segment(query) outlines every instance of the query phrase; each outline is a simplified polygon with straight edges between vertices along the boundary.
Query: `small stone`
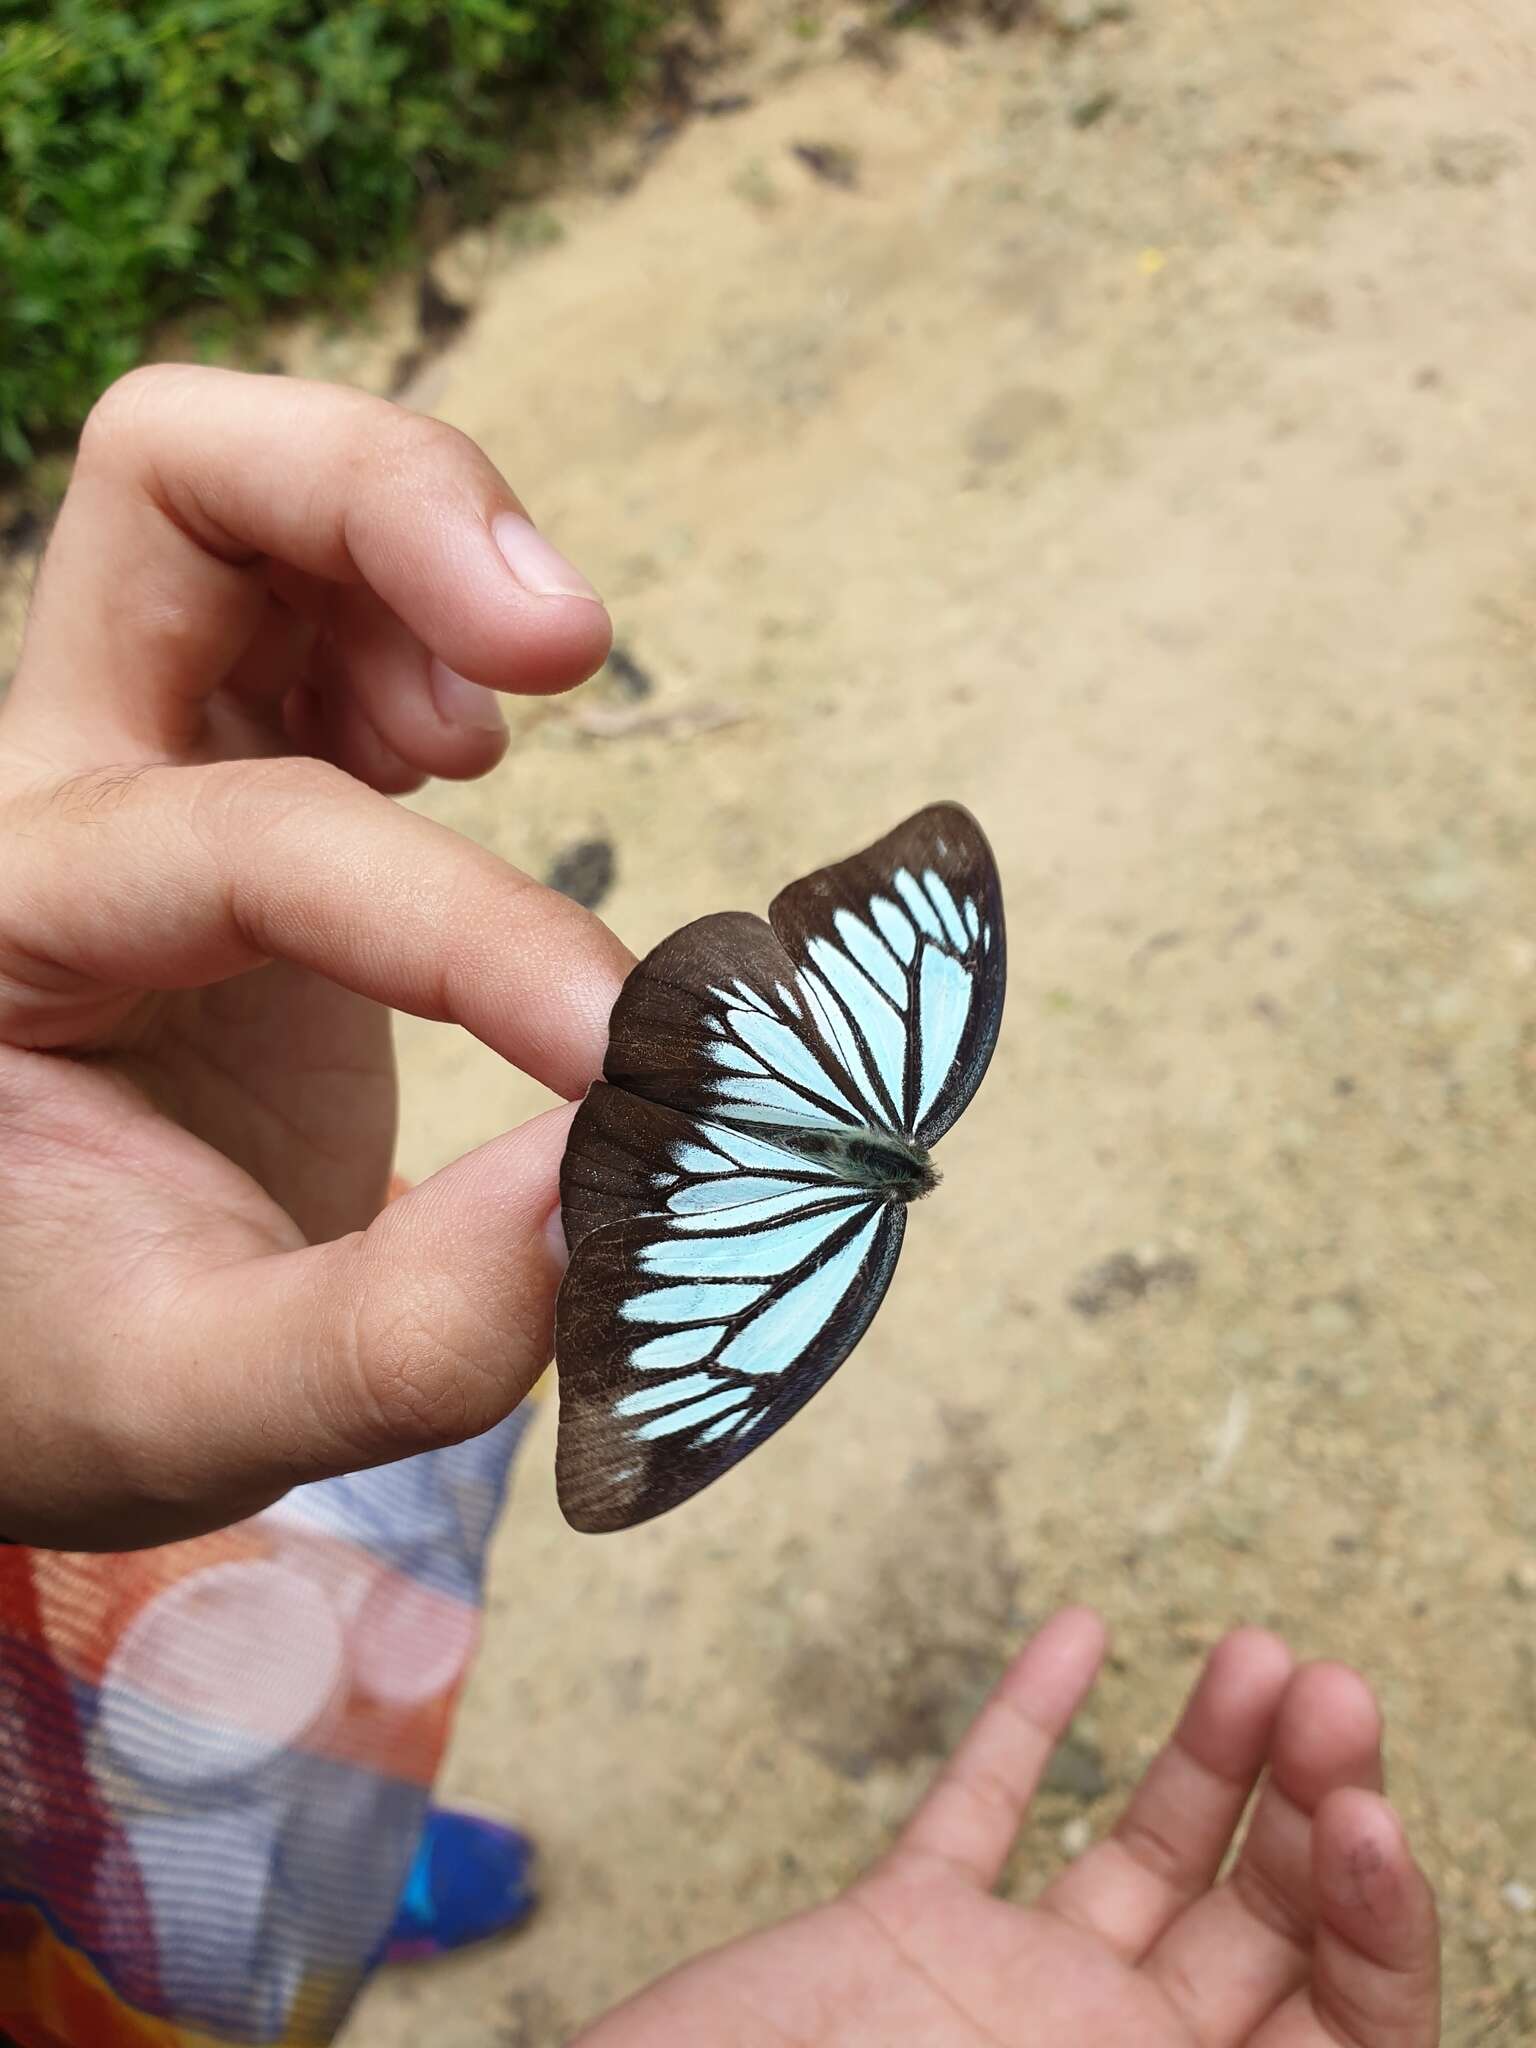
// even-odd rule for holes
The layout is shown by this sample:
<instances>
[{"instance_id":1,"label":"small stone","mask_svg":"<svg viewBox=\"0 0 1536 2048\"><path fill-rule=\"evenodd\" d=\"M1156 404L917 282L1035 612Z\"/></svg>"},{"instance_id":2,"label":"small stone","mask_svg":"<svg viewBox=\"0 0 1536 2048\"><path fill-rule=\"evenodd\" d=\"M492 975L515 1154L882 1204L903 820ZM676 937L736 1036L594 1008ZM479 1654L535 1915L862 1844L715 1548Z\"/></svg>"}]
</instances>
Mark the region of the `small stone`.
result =
<instances>
[{"instance_id":1,"label":"small stone","mask_svg":"<svg viewBox=\"0 0 1536 2048\"><path fill-rule=\"evenodd\" d=\"M1097 125L1117 104L1117 94L1111 90L1102 90L1075 104L1070 108L1069 117L1072 126L1081 130Z\"/></svg>"},{"instance_id":2,"label":"small stone","mask_svg":"<svg viewBox=\"0 0 1536 2048\"><path fill-rule=\"evenodd\" d=\"M968 434L968 453L974 462L989 467L1009 460L1064 422L1069 408L1059 395L1042 387L1022 385L1008 387L996 393L971 421Z\"/></svg>"},{"instance_id":3,"label":"small stone","mask_svg":"<svg viewBox=\"0 0 1536 2048\"><path fill-rule=\"evenodd\" d=\"M798 142L791 145L792 152L812 175L823 182L845 190L857 189L859 181L859 161L853 151L838 143Z\"/></svg>"},{"instance_id":4,"label":"small stone","mask_svg":"<svg viewBox=\"0 0 1536 2048\"><path fill-rule=\"evenodd\" d=\"M1235 1330L1227 1340L1227 1349L1231 1357L1240 1363L1249 1365L1261 1362L1269 1355L1271 1344L1266 1334L1256 1326Z\"/></svg>"},{"instance_id":5,"label":"small stone","mask_svg":"<svg viewBox=\"0 0 1536 2048\"><path fill-rule=\"evenodd\" d=\"M1198 1268L1193 1260L1181 1254L1161 1252L1157 1247L1146 1247L1139 1251L1119 1251L1092 1266L1078 1277L1067 1297L1069 1306L1081 1316L1092 1318L1120 1311L1155 1291L1192 1292L1198 1281Z\"/></svg>"},{"instance_id":6,"label":"small stone","mask_svg":"<svg viewBox=\"0 0 1536 2048\"><path fill-rule=\"evenodd\" d=\"M1466 909L1484 892L1484 880L1460 848L1443 843L1434 849L1430 861L1420 873L1409 881L1404 892L1409 908L1426 915L1442 916Z\"/></svg>"},{"instance_id":7,"label":"small stone","mask_svg":"<svg viewBox=\"0 0 1536 2048\"><path fill-rule=\"evenodd\" d=\"M1434 151L1433 166L1442 181L1459 186L1487 186L1520 161L1520 150L1509 137L1498 132L1443 137Z\"/></svg>"},{"instance_id":8,"label":"small stone","mask_svg":"<svg viewBox=\"0 0 1536 2048\"><path fill-rule=\"evenodd\" d=\"M1308 1324L1314 1334L1323 1338L1340 1338L1354 1334L1359 1330L1362 1319L1358 1311L1346 1296L1328 1296L1311 1302L1307 1311Z\"/></svg>"},{"instance_id":9,"label":"small stone","mask_svg":"<svg viewBox=\"0 0 1536 2048\"><path fill-rule=\"evenodd\" d=\"M1040 11L1046 24L1060 34L1073 37L1086 34L1099 26L1128 21L1134 12L1126 0L1046 0Z\"/></svg>"},{"instance_id":10,"label":"small stone","mask_svg":"<svg viewBox=\"0 0 1536 2048\"><path fill-rule=\"evenodd\" d=\"M1069 1737L1055 1750L1041 1782L1045 1791L1069 1797L1084 1805L1092 1804L1108 1791L1108 1780L1103 1767L1102 1755L1095 1745L1079 1737Z\"/></svg>"},{"instance_id":11,"label":"small stone","mask_svg":"<svg viewBox=\"0 0 1536 2048\"><path fill-rule=\"evenodd\" d=\"M611 891L616 873L616 857L612 842L599 838L576 843L557 856L545 876L545 885L590 910L595 910Z\"/></svg>"},{"instance_id":12,"label":"small stone","mask_svg":"<svg viewBox=\"0 0 1536 2048\"><path fill-rule=\"evenodd\" d=\"M1074 1860L1087 1850L1092 1840L1092 1830L1088 1821L1082 1816L1076 1816L1062 1827L1058 1838L1063 1856Z\"/></svg>"},{"instance_id":13,"label":"small stone","mask_svg":"<svg viewBox=\"0 0 1536 2048\"><path fill-rule=\"evenodd\" d=\"M615 645L610 651L605 667L605 673L612 679L617 693L631 701L641 701L654 694L655 682L649 671L623 646Z\"/></svg>"},{"instance_id":14,"label":"small stone","mask_svg":"<svg viewBox=\"0 0 1536 2048\"><path fill-rule=\"evenodd\" d=\"M1515 1913L1524 1916L1536 1913L1536 1890L1521 1881L1511 1880L1501 1888L1501 1897L1506 1905Z\"/></svg>"}]
</instances>

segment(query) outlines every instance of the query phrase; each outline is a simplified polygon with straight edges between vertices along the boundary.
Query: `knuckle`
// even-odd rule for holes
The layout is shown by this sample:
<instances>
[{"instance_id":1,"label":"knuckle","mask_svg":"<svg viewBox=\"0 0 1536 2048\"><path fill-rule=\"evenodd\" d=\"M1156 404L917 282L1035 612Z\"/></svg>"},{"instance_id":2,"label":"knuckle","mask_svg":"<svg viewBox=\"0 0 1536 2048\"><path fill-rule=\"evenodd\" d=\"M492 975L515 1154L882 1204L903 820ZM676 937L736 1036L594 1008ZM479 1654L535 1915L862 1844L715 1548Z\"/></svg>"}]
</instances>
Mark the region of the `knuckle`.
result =
<instances>
[{"instance_id":1,"label":"knuckle","mask_svg":"<svg viewBox=\"0 0 1536 2048\"><path fill-rule=\"evenodd\" d=\"M1305 1948L1310 1938L1308 1915L1303 1902L1291 1895L1280 1878L1268 1872L1255 1859L1239 1861L1233 1876L1233 1886L1249 1914L1280 1939L1294 1946Z\"/></svg>"},{"instance_id":2,"label":"knuckle","mask_svg":"<svg viewBox=\"0 0 1536 2048\"><path fill-rule=\"evenodd\" d=\"M434 1274L409 1285L393 1275L376 1291L367 1284L366 1268L348 1322L350 1375L361 1430L370 1450L395 1454L456 1444L496 1423L511 1405L510 1384L496 1366L517 1350L515 1340L493 1327Z\"/></svg>"},{"instance_id":3,"label":"knuckle","mask_svg":"<svg viewBox=\"0 0 1536 2048\"><path fill-rule=\"evenodd\" d=\"M125 444L139 439L146 413L157 410L184 387L189 377L197 373L188 366L152 364L133 368L110 385L97 400L86 419L79 440L79 461L93 463L113 459Z\"/></svg>"},{"instance_id":4,"label":"knuckle","mask_svg":"<svg viewBox=\"0 0 1536 2048\"><path fill-rule=\"evenodd\" d=\"M391 478L461 464L468 455L478 465L482 459L470 438L445 421L382 401L380 412L368 421L368 454L371 461Z\"/></svg>"},{"instance_id":5,"label":"knuckle","mask_svg":"<svg viewBox=\"0 0 1536 2048\"><path fill-rule=\"evenodd\" d=\"M955 1773L953 1783L983 1821L1002 1820L1017 1821L1021 1802L1016 1792L1002 1773L989 1765L973 1761Z\"/></svg>"},{"instance_id":6,"label":"knuckle","mask_svg":"<svg viewBox=\"0 0 1536 2048\"><path fill-rule=\"evenodd\" d=\"M221 901L227 927L260 957L282 949L282 929L274 894L282 895L273 878L289 870L301 846L336 829L336 807L359 788L342 770L308 757L270 757L251 761L233 761L168 771L188 779L184 787L184 829Z\"/></svg>"},{"instance_id":7,"label":"knuckle","mask_svg":"<svg viewBox=\"0 0 1536 2048\"><path fill-rule=\"evenodd\" d=\"M1121 1845L1133 1860L1159 1882L1176 1889L1184 1889L1190 1878L1189 1858L1178 1844L1164 1828L1144 1817L1128 1817L1117 1831Z\"/></svg>"},{"instance_id":8,"label":"knuckle","mask_svg":"<svg viewBox=\"0 0 1536 2048\"><path fill-rule=\"evenodd\" d=\"M297 812L328 810L357 787L345 772L324 761L308 756L273 756L256 759L221 762L179 772L196 778L191 792L190 815L193 827L206 844L225 848L234 836L239 844L259 838L275 826L288 823Z\"/></svg>"}]
</instances>

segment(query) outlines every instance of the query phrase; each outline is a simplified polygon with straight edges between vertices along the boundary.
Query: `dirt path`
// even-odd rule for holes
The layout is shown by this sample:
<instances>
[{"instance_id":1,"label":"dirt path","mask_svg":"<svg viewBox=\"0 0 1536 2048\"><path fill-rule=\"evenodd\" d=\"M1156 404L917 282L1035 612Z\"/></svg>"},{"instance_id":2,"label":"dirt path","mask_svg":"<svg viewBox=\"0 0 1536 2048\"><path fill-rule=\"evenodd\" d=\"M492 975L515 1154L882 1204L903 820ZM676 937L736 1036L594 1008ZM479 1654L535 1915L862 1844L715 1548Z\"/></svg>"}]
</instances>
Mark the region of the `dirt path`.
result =
<instances>
[{"instance_id":1,"label":"dirt path","mask_svg":"<svg viewBox=\"0 0 1536 2048\"><path fill-rule=\"evenodd\" d=\"M547 1909L515 1945L374 1988L347 2048L556 2048L584 2017L686 1952L823 1894L875 1848L1024 1626L1065 1596L1093 1598L1113 1617L1120 1655L1014 1877L1024 1887L1057 1863L1070 1822L1101 1824L1215 1632L1243 1617L1364 1663L1385 1689L1401 1797L1445 1892L1452 2044L1536 2038L1536 1539L1532 1141L1536 1134L1536 38L1520 0L1151 0L1082 34L901 40L899 70L814 62L732 119L693 125L630 195L562 202L563 242L505 271L424 395L488 446L602 587L657 692L635 705L604 683L570 705L528 710L513 763L484 788L433 792L430 809L538 872L575 841L605 834L619 863L604 913L637 948L706 909L762 906L778 883L860 844L933 795L962 797L987 824L1005 868L1015 964L1004 1043L979 1108L944 1146L945 1192L917 1215L891 1303L853 1364L794 1428L693 1509L617 1541L569 1535L551 1496L552 1416L536 1432L499 1545L488 1639L457 1734L449 1790L524 1818L547 1852ZM478 1047L407 1025L407 1170L418 1175L523 1114L532 1093ZM791 145L839 143L858 158L853 189L812 177ZM1145 1286L1107 1290L1091 1270L1125 1252ZM671 723L616 738L583 730L636 712Z\"/></svg>"},{"instance_id":2,"label":"dirt path","mask_svg":"<svg viewBox=\"0 0 1536 2048\"><path fill-rule=\"evenodd\" d=\"M489 1637L457 1736L450 1791L524 1817L546 1845L548 1908L515 1946L374 1989L348 2048L555 2048L582 2018L684 1953L825 1893L876 1846L1025 1623L1068 1595L1107 1607L1121 1654L1015 1879L1051 1869L1070 1821L1101 1822L1216 1631L1246 1617L1365 1664L1385 1689L1401 1796L1445 1891L1452 2043L1516 2042L1536 2034L1536 1545L1531 1146L1536 1129L1536 150L1532 52L1507 5L1187 0L1078 35L902 41L900 71L817 64L730 121L694 126L629 197L571 202L564 243L507 275L438 377L437 408L488 444L597 579L680 731L595 739L576 705L529 713L514 762L487 788L435 793L430 807L534 869L595 832L616 845L620 882L603 910L637 947L705 909L748 905L938 793L963 797L995 836L1009 891L1014 970L1005 1040L980 1108L945 1145L946 1190L918 1216L890 1308L807 1419L696 1508L616 1542L570 1537L554 1511L546 1417L499 1544ZM520 1114L530 1098L487 1054L408 1026L410 1169L419 1173ZM1130 1250L1150 1284L1091 1313L1070 1299L1093 1267ZM855 190L812 178L790 146L834 141L857 153ZM742 722L688 737L700 706Z\"/></svg>"}]
</instances>

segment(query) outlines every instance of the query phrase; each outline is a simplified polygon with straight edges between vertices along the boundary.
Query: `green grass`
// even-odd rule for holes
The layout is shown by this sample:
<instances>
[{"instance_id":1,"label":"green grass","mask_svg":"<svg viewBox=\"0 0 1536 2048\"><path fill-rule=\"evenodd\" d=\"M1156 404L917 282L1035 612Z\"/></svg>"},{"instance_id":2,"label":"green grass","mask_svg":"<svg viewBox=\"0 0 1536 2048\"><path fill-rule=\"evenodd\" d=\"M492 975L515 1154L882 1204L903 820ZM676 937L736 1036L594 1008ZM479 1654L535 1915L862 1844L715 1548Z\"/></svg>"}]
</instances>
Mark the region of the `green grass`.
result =
<instances>
[{"instance_id":1,"label":"green grass","mask_svg":"<svg viewBox=\"0 0 1536 2048\"><path fill-rule=\"evenodd\" d=\"M530 129L564 98L610 96L623 87L667 0L375 0L152 0L129 9L88 0L0 0L0 463L23 464L39 444L76 428L101 388L140 359L157 324L206 314L213 330L301 304L355 304L371 278L406 250L428 194L463 218L487 202Z\"/></svg>"}]
</instances>

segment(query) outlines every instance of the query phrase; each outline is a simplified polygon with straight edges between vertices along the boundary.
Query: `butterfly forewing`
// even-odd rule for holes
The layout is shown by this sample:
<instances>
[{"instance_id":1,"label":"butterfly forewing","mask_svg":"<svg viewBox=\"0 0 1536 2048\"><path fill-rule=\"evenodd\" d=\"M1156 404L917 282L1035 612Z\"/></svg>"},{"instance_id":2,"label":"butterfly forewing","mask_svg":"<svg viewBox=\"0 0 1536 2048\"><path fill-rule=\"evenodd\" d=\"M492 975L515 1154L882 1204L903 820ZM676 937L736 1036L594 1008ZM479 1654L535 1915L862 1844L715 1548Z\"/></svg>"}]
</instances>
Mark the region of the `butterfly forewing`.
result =
<instances>
[{"instance_id":1,"label":"butterfly forewing","mask_svg":"<svg viewBox=\"0 0 1536 2048\"><path fill-rule=\"evenodd\" d=\"M995 1043L1002 1008L1004 940L997 871L980 830L963 809L931 806L865 852L784 889L764 920L736 912L704 918L668 937L628 977L611 1019L605 1074L578 1111L561 1171L562 1216L572 1256L558 1305L557 1350L562 1402L556 1472L563 1511L582 1530L622 1528L675 1506L753 1450L813 1394L861 1338L888 1287L905 1225L901 1202L859 1172L859 1146L926 1147L951 1124L974 1092Z\"/></svg>"},{"instance_id":2,"label":"butterfly forewing","mask_svg":"<svg viewBox=\"0 0 1536 2048\"><path fill-rule=\"evenodd\" d=\"M612 1015L605 1078L617 1087L693 1115L714 1115L748 1123L836 1129L883 1121L878 1098L864 1093L825 1034L798 982L796 965L766 922L744 913L720 913L689 924L664 941L629 975Z\"/></svg>"},{"instance_id":3,"label":"butterfly forewing","mask_svg":"<svg viewBox=\"0 0 1536 2048\"><path fill-rule=\"evenodd\" d=\"M860 855L817 872L783 889L770 907L769 921L788 953L804 963L802 979L818 1011L833 1017L840 1041L854 1038L867 1066L876 1068L903 1133L925 1148L938 1140L973 1097L996 1043L1002 1011L1006 956L1000 882L990 848L973 818L958 805L935 805L914 816Z\"/></svg>"}]
</instances>

